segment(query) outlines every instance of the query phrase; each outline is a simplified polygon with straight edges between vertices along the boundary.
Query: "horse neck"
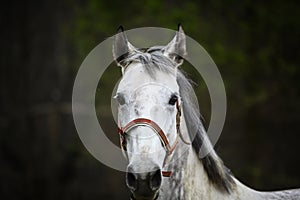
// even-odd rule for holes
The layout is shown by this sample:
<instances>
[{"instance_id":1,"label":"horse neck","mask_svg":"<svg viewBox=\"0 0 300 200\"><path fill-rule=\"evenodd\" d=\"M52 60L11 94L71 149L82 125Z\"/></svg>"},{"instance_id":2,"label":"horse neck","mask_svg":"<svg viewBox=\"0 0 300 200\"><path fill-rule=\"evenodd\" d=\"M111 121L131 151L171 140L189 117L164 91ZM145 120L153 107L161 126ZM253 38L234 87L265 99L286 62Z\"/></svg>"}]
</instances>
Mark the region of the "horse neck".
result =
<instances>
[{"instance_id":1,"label":"horse neck","mask_svg":"<svg viewBox=\"0 0 300 200\"><path fill-rule=\"evenodd\" d=\"M209 179L201 161L200 161L196 152L191 147L188 157L187 162L184 168L183 167L185 180L184 181L185 199L196 199L194 198L205 200L230 200L234 199L257 200L263 199L260 193L244 185L236 179L234 177L235 186L233 190L229 193L221 190L214 185Z\"/></svg>"},{"instance_id":2,"label":"horse neck","mask_svg":"<svg viewBox=\"0 0 300 200\"><path fill-rule=\"evenodd\" d=\"M207 186L211 186L210 185L208 178L205 172L202 164L192 146L186 144L181 140L180 140L172 158L172 163L166 169L172 171L172 177L164 177L159 199L181 199L194 199L199 197L199 199L203 199L209 190ZM183 116L181 124L181 131L183 136L186 141L188 137L187 127Z\"/></svg>"},{"instance_id":3,"label":"horse neck","mask_svg":"<svg viewBox=\"0 0 300 200\"><path fill-rule=\"evenodd\" d=\"M168 166L168 170L171 170L173 174L170 178L166 177L163 179L163 183L160 194L159 199L193 199L214 200L218 199L222 200L237 199L262 199L260 193L253 190L247 187L234 178L236 185L234 189L231 193L227 193L217 188L209 179L201 161L200 160L196 152L191 145L187 146L184 142L180 141L176 150L174 153L174 158L181 157L173 163ZM188 134L184 119L183 120L181 128L183 135L183 137L187 138Z\"/></svg>"}]
</instances>

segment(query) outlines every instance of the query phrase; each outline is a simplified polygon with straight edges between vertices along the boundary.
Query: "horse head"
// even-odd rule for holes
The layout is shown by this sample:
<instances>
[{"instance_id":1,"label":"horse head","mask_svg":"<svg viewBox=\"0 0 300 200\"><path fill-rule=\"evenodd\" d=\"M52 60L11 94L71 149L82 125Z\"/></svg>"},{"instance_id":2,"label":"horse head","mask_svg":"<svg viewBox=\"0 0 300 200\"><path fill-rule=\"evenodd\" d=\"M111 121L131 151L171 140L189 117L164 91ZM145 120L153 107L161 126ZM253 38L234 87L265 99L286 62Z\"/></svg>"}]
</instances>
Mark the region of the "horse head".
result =
<instances>
[{"instance_id":1,"label":"horse head","mask_svg":"<svg viewBox=\"0 0 300 200\"><path fill-rule=\"evenodd\" d=\"M115 98L119 104L118 113L118 125L122 150L129 163L127 167L126 179L126 183L132 194L132 199L155 199L158 195L160 187L162 183L162 176L167 174L163 169L175 150L179 138L181 111L181 99L179 89L177 82L177 69L183 62L183 56L186 55L185 39L185 35L181 26L179 26L177 33L171 41L165 46L156 46L145 49L140 49L133 46L128 40L121 26L119 32L115 37L113 48L114 59L121 68L123 76L119 84Z\"/></svg>"}]
</instances>

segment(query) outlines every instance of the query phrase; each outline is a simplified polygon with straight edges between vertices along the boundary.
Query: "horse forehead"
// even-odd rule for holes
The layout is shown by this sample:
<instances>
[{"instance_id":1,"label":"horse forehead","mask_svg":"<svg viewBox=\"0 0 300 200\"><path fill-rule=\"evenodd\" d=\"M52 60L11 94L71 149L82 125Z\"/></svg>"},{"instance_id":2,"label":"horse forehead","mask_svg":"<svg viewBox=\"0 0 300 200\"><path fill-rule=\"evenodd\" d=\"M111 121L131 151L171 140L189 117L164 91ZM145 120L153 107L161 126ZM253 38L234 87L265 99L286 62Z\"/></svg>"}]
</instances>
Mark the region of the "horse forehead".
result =
<instances>
[{"instance_id":1,"label":"horse forehead","mask_svg":"<svg viewBox=\"0 0 300 200\"><path fill-rule=\"evenodd\" d=\"M143 100L145 99L149 101L156 101L160 99L164 99L164 97L169 96L171 95L169 94L173 92L168 88L167 88L162 85L158 85L154 83L150 83L146 85L139 88L134 91L132 95L131 94L132 99L139 100Z\"/></svg>"},{"instance_id":2,"label":"horse forehead","mask_svg":"<svg viewBox=\"0 0 300 200\"><path fill-rule=\"evenodd\" d=\"M174 75L164 72L157 70L154 78L150 76L144 68L138 64L137 65L131 66L126 72L123 76L123 77L119 85L118 91L119 90L129 92L133 92L142 87L146 88L145 85L148 88L153 88L152 92L153 91L157 91L158 88L167 88L172 92L177 92L179 91L179 87L177 83L176 78ZM164 89L161 89L160 92L164 91Z\"/></svg>"}]
</instances>

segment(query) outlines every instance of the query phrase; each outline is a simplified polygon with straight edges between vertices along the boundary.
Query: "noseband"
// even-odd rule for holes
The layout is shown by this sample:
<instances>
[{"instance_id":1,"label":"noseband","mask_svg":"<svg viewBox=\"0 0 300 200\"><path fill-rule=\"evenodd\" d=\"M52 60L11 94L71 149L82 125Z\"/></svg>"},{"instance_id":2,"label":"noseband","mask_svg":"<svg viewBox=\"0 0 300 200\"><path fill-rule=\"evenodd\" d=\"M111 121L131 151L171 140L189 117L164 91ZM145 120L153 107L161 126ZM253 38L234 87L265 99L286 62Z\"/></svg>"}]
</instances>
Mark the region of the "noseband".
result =
<instances>
[{"instance_id":1,"label":"noseband","mask_svg":"<svg viewBox=\"0 0 300 200\"><path fill-rule=\"evenodd\" d=\"M181 109L181 108L177 99L176 104L177 113L176 116L176 125L177 135L174 143L171 145L166 135L163 130L162 130L158 124L151 120L146 118L138 118L131 121L126 125L123 127L121 127L119 121L118 124L118 132L120 136L120 142L123 150L126 144L125 139L126 132L130 131L133 128L140 126L145 126L151 128L159 137L165 150L166 150L166 155L165 157L163 166L165 166L168 155L169 156L173 153L177 146L179 137L181 137L184 143L189 144L189 143L185 141L182 137L180 129ZM169 177L173 174L172 173L171 171L163 171L162 173L164 177Z\"/></svg>"}]
</instances>

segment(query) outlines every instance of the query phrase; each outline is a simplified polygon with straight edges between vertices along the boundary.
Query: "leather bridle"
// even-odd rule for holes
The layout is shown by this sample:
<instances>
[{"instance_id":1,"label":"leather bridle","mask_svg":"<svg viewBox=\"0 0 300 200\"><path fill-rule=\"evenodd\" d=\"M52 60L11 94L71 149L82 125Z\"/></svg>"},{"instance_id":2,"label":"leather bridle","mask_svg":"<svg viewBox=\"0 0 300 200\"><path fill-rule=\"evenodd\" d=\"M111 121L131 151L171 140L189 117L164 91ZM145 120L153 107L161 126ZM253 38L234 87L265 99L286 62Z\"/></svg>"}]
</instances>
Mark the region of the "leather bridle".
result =
<instances>
[{"instance_id":1,"label":"leather bridle","mask_svg":"<svg viewBox=\"0 0 300 200\"><path fill-rule=\"evenodd\" d=\"M166 150L166 155L165 157L163 166L165 166L168 155L169 156L173 153L177 146L179 137L183 140L184 143L189 144L190 144L183 139L181 133L180 128L181 112L181 108L179 104L179 101L177 99L176 104L177 113L176 116L176 127L177 133L175 141L173 144L171 144L163 130L162 130L158 124L151 120L146 118L138 118L131 121L126 125L123 127L120 126L120 122L118 122L118 132L120 136L120 140L121 148L124 150L126 144L125 140L126 132L130 131L133 128L140 126L146 126L152 129L159 137L165 150ZM163 171L162 174L165 177L169 177L173 174L172 173L171 171Z\"/></svg>"}]
</instances>

